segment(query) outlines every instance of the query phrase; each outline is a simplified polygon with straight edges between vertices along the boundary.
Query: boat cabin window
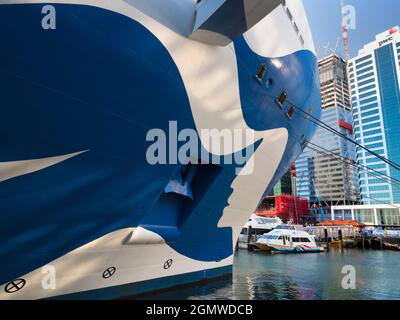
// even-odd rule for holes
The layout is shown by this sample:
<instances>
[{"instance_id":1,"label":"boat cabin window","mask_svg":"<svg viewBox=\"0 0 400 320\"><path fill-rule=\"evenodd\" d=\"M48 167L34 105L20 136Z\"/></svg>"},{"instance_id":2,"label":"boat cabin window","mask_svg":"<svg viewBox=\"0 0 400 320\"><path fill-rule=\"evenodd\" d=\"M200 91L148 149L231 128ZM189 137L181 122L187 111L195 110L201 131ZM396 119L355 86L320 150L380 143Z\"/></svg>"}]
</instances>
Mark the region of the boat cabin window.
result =
<instances>
[{"instance_id":1,"label":"boat cabin window","mask_svg":"<svg viewBox=\"0 0 400 320\"><path fill-rule=\"evenodd\" d=\"M294 230L295 228L293 226L289 225L280 225L276 227L275 230Z\"/></svg>"},{"instance_id":2,"label":"boat cabin window","mask_svg":"<svg viewBox=\"0 0 400 320\"><path fill-rule=\"evenodd\" d=\"M258 224L266 224L266 223L265 219L261 218L257 218L255 219Z\"/></svg>"},{"instance_id":3,"label":"boat cabin window","mask_svg":"<svg viewBox=\"0 0 400 320\"><path fill-rule=\"evenodd\" d=\"M278 236L265 234L260 238L263 239L271 239L275 240L278 239Z\"/></svg>"},{"instance_id":4,"label":"boat cabin window","mask_svg":"<svg viewBox=\"0 0 400 320\"><path fill-rule=\"evenodd\" d=\"M271 218L256 218L255 221L259 224L273 224L278 222L277 219Z\"/></svg>"},{"instance_id":5,"label":"boat cabin window","mask_svg":"<svg viewBox=\"0 0 400 320\"><path fill-rule=\"evenodd\" d=\"M292 240L292 242L309 242L311 241L307 238L297 237L293 237Z\"/></svg>"}]
</instances>

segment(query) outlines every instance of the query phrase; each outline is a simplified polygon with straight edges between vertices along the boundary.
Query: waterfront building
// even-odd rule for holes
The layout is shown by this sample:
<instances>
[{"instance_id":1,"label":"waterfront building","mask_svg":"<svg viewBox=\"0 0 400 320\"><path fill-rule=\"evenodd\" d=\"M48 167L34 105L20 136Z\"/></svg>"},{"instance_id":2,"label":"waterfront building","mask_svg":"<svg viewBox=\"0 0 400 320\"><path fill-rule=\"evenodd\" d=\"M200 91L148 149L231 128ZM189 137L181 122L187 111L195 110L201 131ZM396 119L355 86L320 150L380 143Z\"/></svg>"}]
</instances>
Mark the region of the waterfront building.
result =
<instances>
[{"instance_id":1,"label":"waterfront building","mask_svg":"<svg viewBox=\"0 0 400 320\"><path fill-rule=\"evenodd\" d=\"M376 204L378 205L365 205L343 206L335 206L331 207L330 217L329 218L333 220L354 220L358 221L367 225L384 226L400 226L400 205Z\"/></svg>"},{"instance_id":2,"label":"waterfront building","mask_svg":"<svg viewBox=\"0 0 400 320\"><path fill-rule=\"evenodd\" d=\"M296 162L297 179L296 183L297 195L308 199L313 204L321 202L324 207L341 204L356 204L359 200L358 170L351 161L343 161L344 157L356 161L356 153L355 146L347 140L323 128L319 127L309 145ZM352 115L345 61L335 53L319 60L319 68L321 83L322 105L322 121L349 138L354 139ZM328 151L316 152L314 144L322 147Z\"/></svg>"},{"instance_id":3,"label":"waterfront building","mask_svg":"<svg viewBox=\"0 0 400 320\"><path fill-rule=\"evenodd\" d=\"M400 78L399 60L400 50L400 36L399 27L395 27L376 36L376 40L364 46L357 56L349 61L348 73L351 89L351 93L354 116L355 136L357 141L374 152L397 163L400 163L400 92L399 88ZM400 187L385 180L384 175L400 180L400 171L391 167L386 163L370 153L359 148L356 153L360 164L369 168L367 172L360 172L361 196L364 204L394 203L400 203Z\"/></svg>"}]
</instances>

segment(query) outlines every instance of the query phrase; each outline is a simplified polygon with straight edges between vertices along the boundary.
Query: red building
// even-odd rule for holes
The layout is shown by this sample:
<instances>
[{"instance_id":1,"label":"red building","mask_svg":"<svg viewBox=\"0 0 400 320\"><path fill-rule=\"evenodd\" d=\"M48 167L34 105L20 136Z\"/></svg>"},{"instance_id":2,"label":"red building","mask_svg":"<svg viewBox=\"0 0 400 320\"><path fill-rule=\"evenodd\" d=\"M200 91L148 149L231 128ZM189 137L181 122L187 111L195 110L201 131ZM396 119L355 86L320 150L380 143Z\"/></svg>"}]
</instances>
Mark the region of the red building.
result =
<instances>
[{"instance_id":1,"label":"red building","mask_svg":"<svg viewBox=\"0 0 400 320\"><path fill-rule=\"evenodd\" d=\"M263 216L273 217L277 216L284 221L292 220L296 224L308 219L312 217L309 207L307 199L302 198L289 195L282 195L274 197L266 197L257 210L256 214Z\"/></svg>"}]
</instances>

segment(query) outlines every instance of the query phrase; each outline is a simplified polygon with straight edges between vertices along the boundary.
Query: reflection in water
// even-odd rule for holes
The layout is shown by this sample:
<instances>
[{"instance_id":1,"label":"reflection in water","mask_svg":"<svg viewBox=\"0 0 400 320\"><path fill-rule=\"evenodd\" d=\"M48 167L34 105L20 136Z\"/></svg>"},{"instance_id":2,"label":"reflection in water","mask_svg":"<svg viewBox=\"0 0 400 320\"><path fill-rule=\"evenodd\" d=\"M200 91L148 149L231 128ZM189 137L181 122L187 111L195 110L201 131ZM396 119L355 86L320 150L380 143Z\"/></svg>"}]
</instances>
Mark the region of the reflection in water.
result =
<instances>
[{"instance_id":1,"label":"reflection in water","mask_svg":"<svg viewBox=\"0 0 400 320\"><path fill-rule=\"evenodd\" d=\"M400 259L400 253L388 251L375 251L347 250L342 253L335 251L318 254L278 255L267 255L263 253L254 253L242 250L237 253L235 257L233 278L200 286L183 289L145 297L145 299L222 299L291 300L313 300L336 299L351 300L358 299L400 299L400 278L398 274ZM344 265L353 265L356 269L356 290L343 290L341 283L344 276L341 272Z\"/></svg>"}]
</instances>

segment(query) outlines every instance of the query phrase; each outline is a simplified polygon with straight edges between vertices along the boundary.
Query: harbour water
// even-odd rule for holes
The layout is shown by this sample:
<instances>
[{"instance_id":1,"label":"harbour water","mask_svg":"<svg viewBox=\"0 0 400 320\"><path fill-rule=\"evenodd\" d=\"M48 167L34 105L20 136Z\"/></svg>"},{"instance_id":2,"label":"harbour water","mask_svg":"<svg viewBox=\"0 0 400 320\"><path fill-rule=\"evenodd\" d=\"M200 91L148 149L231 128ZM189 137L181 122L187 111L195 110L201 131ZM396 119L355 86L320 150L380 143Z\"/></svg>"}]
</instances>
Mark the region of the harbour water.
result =
<instances>
[{"instance_id":1,"label":"harbour water","mask_svg":"<svg viewBox=\"0 0 400 320\"><path fill-rule=\"evenodd\" d=\"M396 300L400 299L400 279L398 266L400 261L400 252L389 251L348 249L341 252L337 250L316 254L278 255L270 255L260 252L250 252L241 249L235 256L233 278L208 284L145 297L145 299L210 299L214 300L225 299L240 299L249 300L253 299L274 300L278 299L289 300L362 300L379 299ZM356 273L356 289L342 289L342 279L347 275L342 273L343 266L354 266Z\"/></svg>"}]
</instances>

